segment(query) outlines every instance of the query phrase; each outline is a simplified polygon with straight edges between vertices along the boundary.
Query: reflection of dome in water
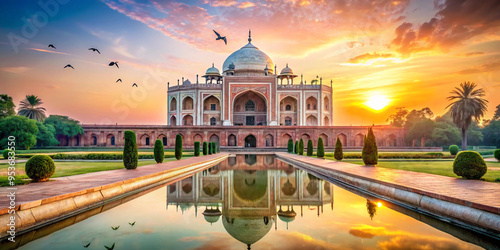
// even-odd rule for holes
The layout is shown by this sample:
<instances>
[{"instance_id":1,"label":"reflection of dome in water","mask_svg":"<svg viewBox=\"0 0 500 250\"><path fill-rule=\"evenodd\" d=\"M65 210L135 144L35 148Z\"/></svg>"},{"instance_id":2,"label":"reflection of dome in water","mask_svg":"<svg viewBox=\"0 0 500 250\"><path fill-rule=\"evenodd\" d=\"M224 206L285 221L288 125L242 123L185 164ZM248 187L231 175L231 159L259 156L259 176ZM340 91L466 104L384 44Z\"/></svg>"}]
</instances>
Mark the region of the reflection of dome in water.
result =
<instances>
[{"instance_id":1,"label":"reflection of dome in water","mask_svg":"<svg viewBox=\"0 0 500 250\"><path fill-rule=\"evenodd\" d=\"M182 187L182 191L183 189L184 193L188 194L189 193L192 191L192 185L189 183L184 184Z\"/></svg>"},{"instance_id":2,"label":"reflection of dome in water","mask_svg":"<svg viewBox=\"0 0 500 250\"><path fill-rule=\"evenodd\" d=\"M224 216L222 221L225 229L232 237L245 244L250 245L256 242L265 236L270 230L272 226L272 221L268 219L267 225L263 217L247 218L238 218L230 219Z\"/></svg>"},{"instance_id":3,"label":"reflection of dome in water","mask_svg":"<svg viewBox=\"0 0 500 250\"><path fill-rule=\"evenodd\" d=\"M249 173L245 171L241 170L233 170L233 185L235 194L241 199L247 201L257 201L263 197L266 194L268 181L267 171L263 170L258 170L253 173Z\"/></svg>"},{"instance_id":4,"label":"reflection of dome in water","mask_svg":"<svg viewBox=\"0 0 500 250\"><path fill-rule=\"evenodd\" d=\"M208 195L212 197L218 194L220 190L218 185L216 185L212 183L209 184L204 186L203 188L203 192Z\"/></svg>"},{"instance_id":5,"label":"reflection of dome in water","mask_svg":"<svg viewBox=\"0 0 500 250\"><path fill-rule=\"evenodd\" d=\"M204 216L205 220L211 224L216 223L219 219L222 214L220 210L217 207L216 209L206 208L204 212L202 213Z\"/></svg>"},{"instance_id":6,"label":"reflection of dome in water","mask_svg":"<svg viewBox=\"0 0 500 250\"><path fill-rule=\"evenodd\" d=\"M316 180L311 180L308 184L306 188L306 189L311 196L315 195L317 193L318 189L318 184Z\"/></svg>"},{"instance_id":7,"label":"reflection of dome in water","mask_svg":"<svg viewBox=\"0 0 500 250\"><path fill-rule=\"evenodd\" d=\"M282 189L281 189L284 194L288 196L292 196L295 193L296 189L297 188L293 187L293 184L291 184L289 179L287 179L287 182L283 184L283 185Z\"/></svg>"},{"instance_id":8,"label":"reflection of dome in water","mask_svg":"<svg viewBox=\"0 0 500 250\"><path fill-rule=\"evenodd\" d=\"M279 219L284 222L287 223L287 230L288 228L288 223L294 221L296 216L296 212L293 209L293 205L290 211L290 207L287 207L287 210L285 211L282 210L281 205L280 208L277 214L278 214Z\"/></svg>"}]
</instances>

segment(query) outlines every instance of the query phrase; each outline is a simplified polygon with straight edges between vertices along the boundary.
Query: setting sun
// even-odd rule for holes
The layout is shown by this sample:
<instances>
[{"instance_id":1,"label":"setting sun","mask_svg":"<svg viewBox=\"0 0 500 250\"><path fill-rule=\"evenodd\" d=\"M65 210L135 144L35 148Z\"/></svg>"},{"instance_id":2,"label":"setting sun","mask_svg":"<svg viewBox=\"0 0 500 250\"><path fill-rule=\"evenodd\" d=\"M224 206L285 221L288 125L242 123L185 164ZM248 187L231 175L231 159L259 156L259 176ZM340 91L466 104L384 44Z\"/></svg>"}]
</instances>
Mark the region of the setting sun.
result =
<instances>
[{"instance_id":1,"label":"setting sun","mask_svg":"<svg viewBox=\"0 0 500 250\"><path fill-rule=\"evenodd\" d=\"M378 111L384 109L390 102L390 101L386 96L382 95L374 95L370 97L369 98L364 104L368 107L374 110Z\"/></svg>"}]
</instances>

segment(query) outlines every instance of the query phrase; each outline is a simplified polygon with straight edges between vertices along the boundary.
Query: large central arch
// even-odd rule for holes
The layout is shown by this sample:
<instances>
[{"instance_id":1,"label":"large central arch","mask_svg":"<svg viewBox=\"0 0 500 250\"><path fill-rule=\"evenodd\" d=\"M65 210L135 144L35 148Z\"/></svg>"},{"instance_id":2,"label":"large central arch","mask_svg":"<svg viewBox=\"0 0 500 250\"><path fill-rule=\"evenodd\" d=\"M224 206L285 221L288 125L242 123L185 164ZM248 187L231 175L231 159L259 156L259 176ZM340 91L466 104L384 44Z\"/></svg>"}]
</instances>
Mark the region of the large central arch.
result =
<instances>
[{"instance_id":1,"label":"large central arch","mask_svg":"<svg viewBox=\"0 0 500 250\"><path fill-rule=\"evenodd\" d=\"M257 125L267 125L267 101L265 97L258 93L251 91L247 91L240 94L234 99L233 106L233 124L236 125L254 126Z\"/></svg>"}]
</instances>

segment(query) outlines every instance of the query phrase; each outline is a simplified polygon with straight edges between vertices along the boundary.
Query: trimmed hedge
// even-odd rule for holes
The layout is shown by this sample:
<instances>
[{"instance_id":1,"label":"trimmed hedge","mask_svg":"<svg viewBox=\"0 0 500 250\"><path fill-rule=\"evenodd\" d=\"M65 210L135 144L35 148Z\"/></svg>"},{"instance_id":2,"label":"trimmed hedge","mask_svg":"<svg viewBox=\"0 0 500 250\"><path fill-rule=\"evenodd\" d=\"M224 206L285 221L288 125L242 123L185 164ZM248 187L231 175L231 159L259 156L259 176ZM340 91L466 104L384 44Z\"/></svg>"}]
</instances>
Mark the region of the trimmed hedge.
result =
<instances>
[{"instance_id":1,"label":"trimmed hedge","mask_svg":"<svg viewBox=\"0 0 500 250\"><path fill-rule=\"evenodd\" d=\"M125 143L124 141L123 159L124 167L127 169L136 169L138 165L138 152L135 132L131 131L125 131L124 134Z\"/></svg>"},{"instance_id":2,"label":"trimmed hedge","mask_svg":"<svg viewBox=\"0 0 500 250\"><path fill-rule=\"evenodd\" d=\"M40 182L47 181L54 174L55 170L55 165L53 159L46 155L35 155L28 160L25 165L25 169L26 175L30 178L35 182Z\"/></svg>"},{"instance_id":3,"label":"trimmed hedge","mask_svg":"<svg viewBox=\"0 0 500 250\"><path fill-rule=\"evenodd\" d=\"M294 153L297 154L298 154L299 142L297 141L295 141Z\"/></svg>"},{"instance_id":4,"label":"trimmed hedge","mask_svg":"<svg viewBox=\"0 0 500 250\"><path fill-rule=\"evenodd\" d=\"M325 153L324 150L324 145L323 141L321 137L318 138L317 153L317 157L320 158L324 158Z\"/></svg>"},{"instance_id":5,"label":"trimmed hedge","mask_svg":"<svg viewBox=\"0 0 500 250\"><path fill-rule=\"evenodd\" d=\"M162 163L164 159L164 148L163 144L161 140L157 140L155 141L154 150L154 157L156 162L158 163Z\"/></svg>"},{"instance_id":6,"label":"trimmed hedge","mask_svg":"<svg viewBox=\"0 0 500 250\"><path fill-rule=\"evenodd\" d=\"M334 157L337 161L341 161L344 157L343 151L342 144L340 140L341 139L337 137L337 139L334 153Z\"/></svg>"},{"instance_id":7,"label":"trimmed hedge","mask_svg":"<svg viewBox=\"0 0 500 250\"><path fill-rule=\"evenodd\" d=\"M12 150L6 149L4 149L3 152L3 157L4 159L8 159L8 153Z\"/></svg>"},{"instance_id":8,"label":"trimmed hedge","mask_svg":"<svg viewBox=\"0 0 500 250\"><path fill-rule=\"evenodd\" d=\"M307 147L307 156L312 156L313 154L314 149L313 146L312 140L308 140Z\"/></svg>"},{"instance_id":9,"label":"trimmed hedge","mask_svg":"<svg viewBox=\"0 0 500 250\"><path fill-rule=\"evenodd\" d=\"M288 140L287 149L288 153L293 153L294 143L293 145L293 140L291 139Z\"/></svg>"},{"instance_id":10,"label":"trimmed hedge","mask_svg":"<svg viewBox=\"0 0 500 250\"><path fill-rule=\"evenodd\" d=\"M459 151L459 147L456 145L450 145L449 147L449 151L451 155L457 155L457 154Z\"/></svg>"},{"instance_id":11,"label":"trimmed hedge","mask_svg":"<svg viewBox=\"0 0 500 250\"><path fill-rule=\"evenodd\" d=\"M212 146L212 142L209 142L208 145L208 154L211 155L213 154L213 150L212 152L213 147Z\"/></svg>"},{"instance_id":12,"label":"trimmed hedge","mask_svg":"<svg viewBox=\"0 0 500 250\"><path fill-rule=\"evenodd\" d=\"M500 160L500 149L498 149L494 151L494 156L499 162Z\"/></svg>"},{"instance_id":13,"label":"trimmed hedge","mask_svg":"<svg viewBox=\"0 0 500 250\"><path fill-rule=\"evenodd\" d=\"M208 143L207 142L203 142L203 155L207 155L208 153Z\"/></svg>"},{"instance_id":14,"label":"trimmed hedge","mask_svg":"<svg viewBox=\"0 0 500 250\"><path fill-rule=\"evenodd\" d=\"M375 137L373 133L372 127L368 128L368 133L365 137L362 153L362 155L363 161L365 165L376 165L378 162L378 150Z\"/></svg>"},{"instance_id":15,"label":"trimmed hedge","mask_svg":"<svg viewBox=\"0 0 500 250\"><path fill-rule=\"evenodd\" d=\"M178 161L179 160L182 158L183 145L182 136L179 134L176 135L175 148L175 157Z\"/></svg>"},{"instance_id":16,"label":"trimmed hedge","mask_svg":"<svg viewBox=\"0 0 500 250\"><path fill-rule=\"evenodd\" d=\"M195 141L194 144L194 156L199 156L200 154L200 143L199 141Z\"/></svg>"},{"instance_id":17,"label":"trimmed hedge","mask_svg":"<svg viewBox=\"0 0 500 250\"><path fill-rule=\"evenodd\" d=\"M299 147L298 152L300 155L303 155L304 151L304 143L303 139L300 139L299 143Z\"/></svg>"},{"instance_id":18,"label":"trimmed hedge","mask_svg":"<svg viewBox=\"0 0 500 250\"><path fill-rule=\"evenodd\" d=\"M487 171L487 166L482 156L478 153L474 151L461 151L456 157L453 164L453 172L457 175L467 179L480 179Z\"/></svg>"}]
</instances>

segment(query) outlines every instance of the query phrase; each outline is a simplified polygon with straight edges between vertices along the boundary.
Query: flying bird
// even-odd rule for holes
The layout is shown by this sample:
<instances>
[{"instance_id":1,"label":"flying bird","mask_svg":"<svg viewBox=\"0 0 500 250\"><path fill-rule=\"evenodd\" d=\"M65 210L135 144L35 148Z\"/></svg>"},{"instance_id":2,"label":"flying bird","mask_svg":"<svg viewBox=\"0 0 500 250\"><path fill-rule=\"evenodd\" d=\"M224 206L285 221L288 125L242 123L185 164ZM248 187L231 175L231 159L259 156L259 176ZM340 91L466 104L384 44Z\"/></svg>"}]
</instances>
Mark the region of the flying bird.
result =
<instances>
[{"instance_id":1,"label":"flying bird","mask_svg":"<svg viewBox=\"0 0 500 250\"><path fill-rule=\"evenodd\" d=\"M110 247L106 246L103 246L108 250L113 250L115 245L115 243L112 243L114 244Z\"/></svg>"},{"instance_id":2,"label":"flying bird","mask_svg":"<svg viewBox=\"0 0 500 250\"><path fill-rule=\"evenodd\" d=\"M223 40L227 46L227 40L225 36L223 37L217 32L214 30L213 30L214 32L217 36L216 40Z\"/></svg>"},{"instance_id":3,"label":"flying bird","mask_svg":"<svg viewBox=\"0 0 500 250\"><path fill-rule=\"evenodd\" d=\"M118 230L120 226L116 226L118 227L110 227L114 230Z\"/></svg>"},{"instance_id":4,"label":"flying bird","mask_svg":"<svg viewBox=\"0 0 500 250\"><path fill-rule=\"evenodd\" d=\"M110 62L108 66L115 66L115 64L117 68L119 68L117 60L116 62Z\"/></svg>"},{"instance_id":5,"label":"flying bird","mask_svg":"<svg viewBox=\"0 0 500 250\"><path fill-rule=\"evenodd\" d=\"M88 243L88 244L84 246L84 248L88 248L90 246L91 242Z\"/></svg>"},{"instance_id":6,"label":"flying bird","mask_svg":"<svg viewBox=\"0 0 500 250\"><path fill-rule=\"evenodd\" d=\"M56 48L53 44L49 44L48 47L51 48L56 49Z\"/></svg>"},{"instance_id":7,"label":"flying bird","mask_svg":"<svg viewBox=\"0 0 500 250\"><path fill-rule=\"evenodd\" d=\"M72 65L68 64L65 66L63 67L65 68L69 68L67 67L74 69L74 67Z\"/></svg>"},{"instance_id":8,"label":"flying bird","mask_svg":"<svg viewBox=\"0 0 500 250\"><path fill-rule=\"evenodd\" d=\"M135 221L132 223L129 222L129 225L134 226L136 222Z\"/></svg>"},{"instance_id":9,"label":"flying bird","mask_svg":"<svg viewBox=\"0 0 500 250\"><path fill-rule=\"evenodd\" d=\"M134 87L134 86L137 87L139 86L135 83L131 86Z\"/></svg>"},{"instance_id":10,"label":"flying bird","mask_svg":"<svg viewBox=\"0 0 500 250\"><path fill-rule=\"evenodd\" d=\"M117 82L115 83L122 82L122 81L123 80L119 79L115 81Z\"/></svg>"},{"instance_id":11,"label":"flying bird","mask_svg":"<svg viewBox=\"0 0 500 250\"><path fill-rule=\"evenodd\" d=\"M97 52L97 53L101 54L98 49L94 48L90 48L88 49L94 51L92 52Z\"/></svg>"}]
</instances>

